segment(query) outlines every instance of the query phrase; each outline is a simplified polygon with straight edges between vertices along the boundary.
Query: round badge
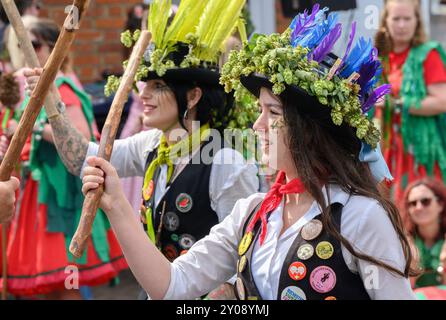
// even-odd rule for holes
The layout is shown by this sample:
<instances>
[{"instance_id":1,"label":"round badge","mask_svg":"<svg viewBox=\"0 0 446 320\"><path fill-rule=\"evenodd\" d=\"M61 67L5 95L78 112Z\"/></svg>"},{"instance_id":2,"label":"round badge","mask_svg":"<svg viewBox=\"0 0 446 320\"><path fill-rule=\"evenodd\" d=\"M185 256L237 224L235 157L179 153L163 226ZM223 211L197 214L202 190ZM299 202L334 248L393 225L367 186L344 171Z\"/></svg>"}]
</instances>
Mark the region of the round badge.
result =
<instances>
[{"instance_id":1,"label":"round badge","mask_svg":"<svg viewBox=\"0 0 446 320\"><path fill-rule=\"evenodd\" d=\"M164 215L163 220L163 224L166 230L172 232L178 229L178 228L180 224L180 220L178 216L178 215L173 212L168 212Z\"/></svg>"},{"instance_id":2,"label":"round badge","mask_svg":"<svg viewBox=\"0 0 446 320\"><path fill-rule=\"evenodd\" d=\"M245 289L243 281L241 278L237 278L236 283L236 288L238 296L240 300L245 300L246 296L245 293Z\"/></svg>"},{"instance_id":3,"label":"round badge","mask_svg":"<svg viewBox=\"0 0 446 320\"><path fill-rule=\"evenodd\" d=\"M196 241L196 240L192 235L188 234L182 234L179 238L178 242L181 247L186 250L190 249Z\"/></svg>"},{"instance_id":4,"label":"round badge","mask_svg":"<svg viewBox=\"0 0 446 320\"><path fill-rule=\"evenodd\" d=\"M292 286L287 286L281 293L281 300L306 300L306 296L302 289L298 288L300 287Z\"/></svg>"},{"instance_id":5,"label":"round badge","mask_svg":"<svg viewBox=\"0 0 446 320\"><path fill-rule=\"evenodd\" d=\"M294 280L302 280L305 276L307 271L306 267L303 263L299 262L293 262L288 269L288 273L290 277Z\"/></svg>"},{"instance_id":6,"label":"round badge","mask_svg":"<svg viewBox=\"0 0 446 320\"><path fill-rule=\"evenodd\" d=\"M180 237L176 234L172 234L171 236L171 240L175 242L177 242L179 238Z\"/></svg>"},{"instance_id":7,"label":"round badge","mask_svg":"<svg viewBox=\"0 0 446 320\"><path fill-rule=\"evenodd\" d=\"M302 227L301 234L302 238L308 241L311 240L315 239L322 231L323 226L321 221L316 219L313 219L306 224Z\"/></svg>"},{"instance_id":8,"label":"round badge","mask_svg":"<svg viewBox=\"0 0 446 320\"><path fill-rule=\"evenodd\" d=\"M176 199L176 207L180 212L185 213L189 212L192 208L193 204L193 200L192 200L191 196L186 193L182 193L178 195Z\"/></svg>"},{"instance_id":9,"label":"round badge","mask_svg":"<svg viewBox=\"0 0 446 320\"><path fill-rule=\"evenodd\" d=\"M324 299L325 300L337 300L337 298L333 296L329 296Z\"/></svg>"},{"instance_id":10,"label":"round badge","mask_svg":"<svg viewBox=\"0 0 446 320\"><path fill-rule=\"evenodd\" d=\"M153 193L154 185L154 184L153 180L151 180L146 188L143 189L143 196L146 201L148 201L151 197Z\"/></svg>"},{"instance_id":11,"label":"round badge","mask_svg":"<svg viewBox=\"0 0 446 320\"><path fill-rule=\"evenodd\" d=\"M171 244L169 244L162 248L162 252L167 259L172 262L178 257L178 252L175 246Z\"/></svg>"},{"instance_id":12,"label":"round badge","mask_svg":"<svg viewBox=\"0 0 446 320\"><path fill-rule=\"evenodd\" d=\"M238 252L240 256L244 255L248 249L251 243L253 238L253 233L251 232L249 232L245 234L241 240L241 241L238 248Z\"/></svg>"},{"instance_id":13,"label":"round badge","mask_svg":"<svg viewBox=\"0 0 446 320\"><path fill-rule=\"evenodd\" d=\"M326 293L330 291L335 287L336 281L336 275L334 271L330 267L326 266L320 266L315 269L311 272L310 279L310 285L316 292L321 293Z\"/></svg>"},{"instance_id":14,"label":"round badge","mask_svg":"<svg viewBox=\"0 0 446 320\"><path fill-rule=\"evenodd\" d=\"M316 253L318 257L325 260L330 258L333 256L334 250L334 249L331 243L327 241L321 241L316 247Z\"/></svg>"},{"instance_id":15,"label":"round badge","mask_svg":"<svg viewBox=\"0 0 446 320\"><path fill-rule=\"evenodd\" d=\"M244 255L239 259L238 264L238 272L241 273L243 272L246 266L247 260L246 256Z\"/></svg>"},{"instance_id":16,"label":"round badge","mask_svg":"<svg viewBox=\"0 0 446 320\"><path fill-rule=\"evenodd\" d=\"M307 260L312 257L314 253L314 249L313 246L307 243L300 246L297 251L297 255L299 259L303 260Z\"/></svg>"}]
</instances>

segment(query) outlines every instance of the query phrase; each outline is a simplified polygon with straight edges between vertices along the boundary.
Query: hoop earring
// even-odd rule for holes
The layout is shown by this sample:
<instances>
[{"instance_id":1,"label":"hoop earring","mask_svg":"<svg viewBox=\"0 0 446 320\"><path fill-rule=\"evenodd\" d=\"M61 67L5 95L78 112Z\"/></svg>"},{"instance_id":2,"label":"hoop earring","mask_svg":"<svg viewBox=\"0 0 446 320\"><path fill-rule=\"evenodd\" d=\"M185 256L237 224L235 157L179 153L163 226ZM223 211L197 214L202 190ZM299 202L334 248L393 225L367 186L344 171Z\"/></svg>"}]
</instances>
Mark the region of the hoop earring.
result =
<instances>
[{"instance_id":1,"label":"hoop earring","mask_svg":"<svg viewBox=\"0 0 446 320\"><path fill-rule=\"evenodd\" d=\"M183 119L186 120L188 119L188 113L189 109L187 108L185 112L184 111Z\"/></svg>"}]
</instances>

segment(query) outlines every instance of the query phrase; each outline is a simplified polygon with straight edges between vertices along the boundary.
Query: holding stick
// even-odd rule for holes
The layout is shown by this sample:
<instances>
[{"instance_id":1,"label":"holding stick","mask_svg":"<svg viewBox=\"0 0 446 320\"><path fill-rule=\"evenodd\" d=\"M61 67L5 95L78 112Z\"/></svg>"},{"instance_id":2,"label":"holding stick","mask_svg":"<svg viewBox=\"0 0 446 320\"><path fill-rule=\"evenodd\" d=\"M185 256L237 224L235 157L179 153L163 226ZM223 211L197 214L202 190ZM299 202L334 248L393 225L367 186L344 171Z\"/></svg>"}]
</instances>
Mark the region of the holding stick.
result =
<instances>
[{"instance_id":1,"label":"holding stick","mask_svg":"<svg viewBox=\"0 0 446 320\"><path fill-rule=\"evenodd\" d=\"M45 67L48 70L45 77L40 82L41 86L36 87L21 119L17 130L13 137L9 148L0 166L0 181L4 181L8 180L14 167L18 160L21 151L32 129L37 117L40 112L42 104L51 84L51 93L45 98L45 108L49 119L59 114L56 101L60 101L60 96L56 88L53 83L55 77L74 39L74 34L73 30L77 25L73 26L73 17L81 17L88 5L88 0L74 1L72 9L65 21L63 33L56 43L56 47L54 51L54 58L49 60ZM27 65L32 68L40 67L38 59L28 35L18 10L13 0L1 0L4 9L20 43ZM2 244L3 278L2 299L5 300L7 295L7 267L6 244L6 227L3 223L2 228Z\"/></svg>"},{"instance_id":2,"label":"holding stick","mask_svg":"<svg viewBox=\"0 0 446 320\"><path fill-rule=\"evenodd\" d=\"M44 67L43 72L36 86L31 95L30 100L20 120L17 130L13 136L9 147L0 167L0 181L5 181L9 179L12 171L19 158L21 150L22 150L27 138L31 133L35 122L43 104L50 87L53 83L56 76L74 40L77 26L79 24L73 25L73 17L79 17L79 23L89 3L89 0L74 0L72 8L65 21L63 29L47 62Z\"/></svg>"},{"instance_id":3,"label":"holding stick","mask_svg":"<svg viewBox=\"0 0 446 320\"><path fill-rule=\"evenodd\" d=\"M111 105L110 110L103 128L99 147L98 156L110 161L111 155L115 138L121 117L124 105L127 100L131 90L134 79L142 57L151 40L151 34L147 31L142 31L139 39L133 50L126 69L117 92ZM70 252L76 257L81 257L86 247L88 238L91 233L94 220L103 192L103 185L101 187L90 192L86 195L83 206L82 213L78 227L70 246Z\"/></svg>"}]
</instances>

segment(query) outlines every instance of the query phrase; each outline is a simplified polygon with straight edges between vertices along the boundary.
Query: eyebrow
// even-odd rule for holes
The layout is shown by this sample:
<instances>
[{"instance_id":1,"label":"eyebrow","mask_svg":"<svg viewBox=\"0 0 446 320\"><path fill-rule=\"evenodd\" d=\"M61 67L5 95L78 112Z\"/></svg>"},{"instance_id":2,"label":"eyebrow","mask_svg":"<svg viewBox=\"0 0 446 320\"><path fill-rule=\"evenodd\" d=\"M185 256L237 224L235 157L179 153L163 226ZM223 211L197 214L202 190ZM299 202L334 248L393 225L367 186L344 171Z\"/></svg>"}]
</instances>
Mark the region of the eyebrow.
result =
<instances>
[{"instance_id":1,"label":"eyebrow","mask_svg":"<svg viewBox=\"0 0 446 320\"><path fill-rule=\"evenodd\" d=\"M262 103L263 106L271 108L272 107L274 107L282 109L282 105L281 105L278 103Z\"/></svg>"}]
</instances>

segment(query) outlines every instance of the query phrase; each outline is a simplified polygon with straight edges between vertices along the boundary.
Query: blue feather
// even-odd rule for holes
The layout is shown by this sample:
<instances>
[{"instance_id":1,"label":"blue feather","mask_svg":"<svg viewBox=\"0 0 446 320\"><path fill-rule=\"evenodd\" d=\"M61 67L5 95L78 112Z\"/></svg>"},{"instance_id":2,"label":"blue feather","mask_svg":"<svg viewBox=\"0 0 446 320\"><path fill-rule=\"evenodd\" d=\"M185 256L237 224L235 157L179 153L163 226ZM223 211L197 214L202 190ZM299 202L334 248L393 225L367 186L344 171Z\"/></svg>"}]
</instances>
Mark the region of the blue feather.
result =
<instances>
[{"instance_id":1,"label":"blue feather","mask_svg":"<svg viewBox=\"0 0 446 320\"><path fill-rule=\"evenodd\" d=\"M316 3L312 8L312 12L310 16L308 16L308 10L305 10L303 14L300 14L295 17L292 22L290 26L291 31L292 29L292 34L291 38L292 40L296 38L300 33L310 26L314 22L316 15L319 11L320 4Z\"/></svg>"},{"instance_id":2,"label":"blue feather","mask_svg":"<svg viewBox=\"0 0 446 320\"><path fill-rule=\"evenodd\" d=\"M300 45L300 46L309 48L311 50L315 48L327 35L334 27L337 22L338 17L337 13L331 13L328 17L328 19L322 21L313 27L310 32L307 33L301 38L296 39L295 43L293 43L293 46Z\"/></svg>"},{"instance_id":3,"label":"blue feather","mask_svg":"<svg viewBox=\"0 0 446 320\"><path fill-rule=\"evenodd\" d=\"M342 62L338 71L342 68L350 52L356 33L356 21L355 21L352 23L351 30L349 37L349 41L347 45L346 50L342 59Z\"/></svg>"},{"instance_id":4,"label":"blue feather","mask_svg":"<svg viewBox=\"0 0 446 320\"><path fill-rule=\"evenodd\" d=\"M298 45L302 45L301 40L308 37L309 35L314 33L316 28L322 24L325 20L325 12L329 9L327 8L321 9L323 10L314 11L310 17L304 18L306 20L299 22L291 36L291 44L295 47Z\"/></svg>"},{"instance_id":5,"label":"blue feather","mask_svg":"<svg viewBox=\"0 0 446 320\"><path fill-rule=\"evenodd\" d=\"M379 99L383 97L391 92L391 85L387 84L385 84L375 89L369 96L366 101L362 106L362 109L363 113L367 113Z\"/></svg>"},{"instance_id":6,"label":"blue feather","mask_svg":"<svg viewBox=\"0 0 446 320\"><path fill-rule=\"evenodd\" d=\"M378 70L379 70L381 65L379 60L372 60L366 62L361 65L359 72L360 77L357 82L361 89L359 95L362 96L366 93L373 87L376 82L378 78L377 76Z\"/></svg>"},{"instance_id":7,"label":"blue feather","mask_svg":"<svg viewBox=\"0 0 446 320\"><path fill-rule=\"evenodd\" d=\"M315 49L312 54L313 55L312 59L318 62L321 62L325 57L332 49L336 42L339 38L341 36L342 30L342 24L339 23L335 25L335 26L322 41Z\"/></svg>"},{"instance_id":8,"label":"blue feather","mask_svg":"<svg viewBox=\"0 0 446 320\"><path fill-rule=\"evenodd\" d=\"M372 42L370 38L367 42L362 36L358 41L346 60L344 62L344 66L340 74L344 78L348 78L353 72L358 72L362 64L369 58L372 51Z\"/></svg>"}]
</instances>

